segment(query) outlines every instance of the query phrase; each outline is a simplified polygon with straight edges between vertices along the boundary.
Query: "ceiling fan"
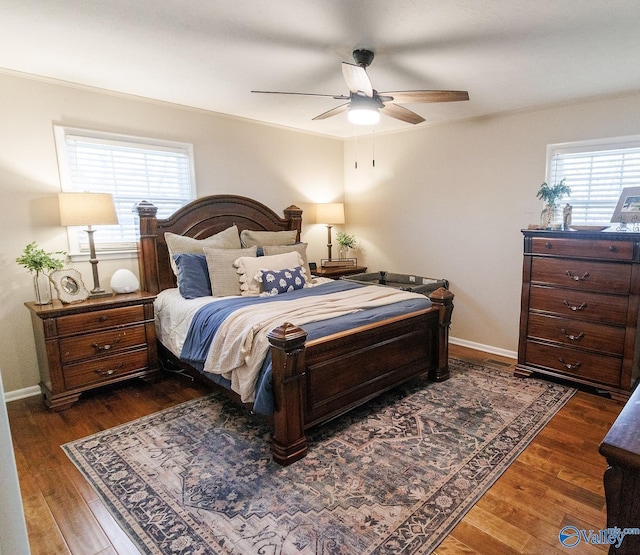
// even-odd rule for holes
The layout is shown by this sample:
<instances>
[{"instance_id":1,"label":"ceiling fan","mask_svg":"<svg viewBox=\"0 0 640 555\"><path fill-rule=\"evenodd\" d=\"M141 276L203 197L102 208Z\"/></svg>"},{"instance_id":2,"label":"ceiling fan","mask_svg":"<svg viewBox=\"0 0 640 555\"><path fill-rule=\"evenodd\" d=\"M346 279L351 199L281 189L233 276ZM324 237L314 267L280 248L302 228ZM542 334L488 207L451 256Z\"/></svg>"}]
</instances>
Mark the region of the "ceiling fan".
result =
<instances>
[{"instance_id":1,"label":"ceiling fan","mask_svg":"<svg viewBox=\"0 0 640 555\"><path fill-rule=\"evenodd\" d=\"M265 91L255 90L251 93L302 95L301 96L329 97L339 100L348 100L348 102L312 118L314 120L322 120L349 110L349 120L356 124L377 124L380 117L380 112L390 117L412 124L418 124L426 120L422 116L398 104L401 103L429 103L459 101L469 100L468 91L436 90L417 90L384 92L380 93L373 88L366 70L373 60L375 53L366 49L355 49L352 54L356 64L342 62L342 73L350 92L349 95L335 95L308 93Z\"/></svg>"}]
</instances>

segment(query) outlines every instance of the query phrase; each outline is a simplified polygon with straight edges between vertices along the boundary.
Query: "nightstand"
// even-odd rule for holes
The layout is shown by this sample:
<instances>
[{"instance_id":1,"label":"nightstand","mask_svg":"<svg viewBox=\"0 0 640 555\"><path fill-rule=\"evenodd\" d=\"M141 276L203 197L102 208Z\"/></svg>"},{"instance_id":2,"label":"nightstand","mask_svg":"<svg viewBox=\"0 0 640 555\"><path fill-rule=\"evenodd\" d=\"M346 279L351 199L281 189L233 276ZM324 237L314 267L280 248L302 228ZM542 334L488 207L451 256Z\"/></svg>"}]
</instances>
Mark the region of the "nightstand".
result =
<instances>
[{"instance_id":1,"label":"nightstand","mask_svg":"<svg viewBox=\"0 0 640 555\"><path fill-rule=\"evenodd\" d=\"M367 267L359 266L341 266L336 267L320 267L315 270L311 270L311 275L318 277L325 277L334 279L338 279L344 276L357 274L366 272Z\"/></svg>"},{"instance_id":2,"label":"nightstand","mask_svg":"<svg viewBox=\"0 0 640 555\"><path fill-rule=\"evenodd\" d=\"M136 377L150 377L158 372L158 363L153 302L156 296L143 292L91 299L74 304L63 304L57 299L47 305L37 305L32 302L24 303L31 313L41 379L40 385L47 407L56 410L64 410L77 401L83 391Z\"/></svg>"}]
</instances>

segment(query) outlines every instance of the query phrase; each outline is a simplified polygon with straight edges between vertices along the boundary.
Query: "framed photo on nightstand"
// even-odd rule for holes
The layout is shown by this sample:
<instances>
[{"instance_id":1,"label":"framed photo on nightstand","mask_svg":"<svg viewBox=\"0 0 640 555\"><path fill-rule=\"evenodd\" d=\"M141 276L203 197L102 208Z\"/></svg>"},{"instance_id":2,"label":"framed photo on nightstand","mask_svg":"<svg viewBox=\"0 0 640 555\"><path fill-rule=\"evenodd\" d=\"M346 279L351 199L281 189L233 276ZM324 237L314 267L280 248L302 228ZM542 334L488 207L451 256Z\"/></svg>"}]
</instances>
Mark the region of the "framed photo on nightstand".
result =
<instances>
[{"instance_id":1,"label":"framed photo on nightstand","mask_svg":"<svg viewBox=\"0 0 640 555\"><path fill-rule=\"evenodd\" d=\"M83 282L80 274L76 269L70 269L54 270L49 276L55 288L61 302L67 304L75 302L80 302L85 300L89 297L89 293Z\"/></svg>"}]
</instances>

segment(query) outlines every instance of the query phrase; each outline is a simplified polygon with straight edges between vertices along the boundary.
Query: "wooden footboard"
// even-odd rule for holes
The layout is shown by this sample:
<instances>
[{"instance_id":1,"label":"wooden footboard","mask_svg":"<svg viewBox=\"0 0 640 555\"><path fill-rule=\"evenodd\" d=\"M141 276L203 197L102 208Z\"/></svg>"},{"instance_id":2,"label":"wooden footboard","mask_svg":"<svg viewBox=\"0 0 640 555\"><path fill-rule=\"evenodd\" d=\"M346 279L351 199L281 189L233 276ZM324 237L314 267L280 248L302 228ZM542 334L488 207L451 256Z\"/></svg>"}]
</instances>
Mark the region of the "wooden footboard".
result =
<instances>
[{"instance_id":1,"label":"wooden footboard","mask_svg":"<svg viewBox=\"0 0 640 555\"><path fill-rule=\"evenodd\" d=\"M272 347L272 367L275 408L272 453L275 461L283 465L288 465L305 456L307 449L305 430L311 426L327 421L371 399L413 377L427 372L432 380L441 381L448 378L448 333L453 307L453 294L442 287L431 295L434 307L305 343L307 333L297 326L287 323L273 330L268 336Z\"/></svg>"}]
</instances>

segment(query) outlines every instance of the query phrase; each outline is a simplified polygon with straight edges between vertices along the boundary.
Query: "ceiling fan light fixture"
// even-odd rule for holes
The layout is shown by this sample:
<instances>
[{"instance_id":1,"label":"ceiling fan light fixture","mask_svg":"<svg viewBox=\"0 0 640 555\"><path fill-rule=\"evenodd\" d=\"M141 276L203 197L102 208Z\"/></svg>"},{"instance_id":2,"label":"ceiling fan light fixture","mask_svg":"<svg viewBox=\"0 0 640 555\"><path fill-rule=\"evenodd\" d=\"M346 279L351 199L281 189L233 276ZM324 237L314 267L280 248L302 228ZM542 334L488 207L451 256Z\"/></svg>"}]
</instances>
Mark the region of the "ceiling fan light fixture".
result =
<instances>
[{"instance_id":1,"label":"ceiling fan light fixture","mask_svg":"<svg viewBox=\"0 0 640 555\"><path fill-rule=\"evenodd\" d=\"M378 110L374 108L355 108L351 107L348 113L348 121L356 125L374 125L380 122L380 114Z\"/></svg>"}]
</instances>

